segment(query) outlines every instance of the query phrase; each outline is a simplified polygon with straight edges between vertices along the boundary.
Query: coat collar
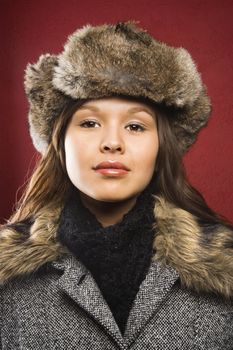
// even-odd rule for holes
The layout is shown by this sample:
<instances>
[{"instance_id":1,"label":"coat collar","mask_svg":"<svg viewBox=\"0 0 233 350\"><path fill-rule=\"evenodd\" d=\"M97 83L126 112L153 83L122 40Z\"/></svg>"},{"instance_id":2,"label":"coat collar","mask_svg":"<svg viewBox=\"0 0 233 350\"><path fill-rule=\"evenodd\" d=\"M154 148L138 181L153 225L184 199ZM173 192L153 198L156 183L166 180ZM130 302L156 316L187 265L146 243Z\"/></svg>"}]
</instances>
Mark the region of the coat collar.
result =
<instances>
[{"instance_id":1,"label":"coat collar","mask_svg":"<svg viewBox=\"0 0 233 350\"><path fill-rule=\"evenodd\" d=\"M154 213L156 220L154 226L155 231L154 248L156 252L152 259L158 261L175 269L179 273L181 284L185 287L200 292L207 292L219 294L225 297L233 297L233 231L223 225L216 225L205 227L199 225L195 216L188 212L175 206L159 196L155 196L155 204ZM56 239L56 235L62 206L58 208L48 207L42 209L38 214L30 229L29 235L23 234L8 226L3 227L0 233L0 283L4 284L10 279L34 272L43 265L57 260L65 254L69 254L68 250Z\"/></svg>"}]
</instances>

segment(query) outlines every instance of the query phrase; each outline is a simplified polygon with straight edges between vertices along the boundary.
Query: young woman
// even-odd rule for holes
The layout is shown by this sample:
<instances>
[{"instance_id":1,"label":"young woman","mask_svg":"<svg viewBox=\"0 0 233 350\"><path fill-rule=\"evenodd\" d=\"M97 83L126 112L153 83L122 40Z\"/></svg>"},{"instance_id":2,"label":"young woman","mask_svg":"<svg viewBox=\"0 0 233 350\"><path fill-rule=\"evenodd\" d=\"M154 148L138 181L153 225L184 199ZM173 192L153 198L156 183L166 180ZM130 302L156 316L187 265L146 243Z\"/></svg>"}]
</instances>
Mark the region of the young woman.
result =
<instances>
[{"instance_id":1,"label":"young woman","mask_svg":"<svg viewBox=\"0 0 233 350\"><path fill-rule=\"evenodd\" d=\"M182 156L196 140L199 130L207 124L211 109L209 100L194 62L186 50L172 47L157 41L133 23L127 22L114 25L86 26L70 36L61 55L42 55L37 63L27 67L25 85L30 104L29 120L30 132L35 147L42 155L15 213L1 229L0 236L1 325L1 350L25 349L135 349L220 349L229 350L233 348L233 229L230 223L207 206L201 194L188 183L182 161Z\"/></svg>"}]
</instances>

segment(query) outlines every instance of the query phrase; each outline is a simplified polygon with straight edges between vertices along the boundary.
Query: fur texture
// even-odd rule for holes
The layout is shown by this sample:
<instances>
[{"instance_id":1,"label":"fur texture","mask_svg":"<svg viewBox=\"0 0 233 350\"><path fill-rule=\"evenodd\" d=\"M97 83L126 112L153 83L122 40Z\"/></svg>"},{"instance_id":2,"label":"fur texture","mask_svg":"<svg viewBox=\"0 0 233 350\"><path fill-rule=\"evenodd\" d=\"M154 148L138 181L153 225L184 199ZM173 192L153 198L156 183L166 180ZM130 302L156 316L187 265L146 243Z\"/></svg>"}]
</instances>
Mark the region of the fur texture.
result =
<instances>
[{"instance_id":1,"label":"fur texture","mask_svg":"<svg viewBox=\"0 0 233 350\"><path fill-rule=\"evenodd\" d=\"M154 246L156 253L153 258L176 269L179 274L182 285L198 292L209 292L222 295L225 297L233 297L233 232L229 229L222 225L206 228L200 227L195 217L187 211L180 209L169 203L157 195L154 213L156 218L155 231ZM44 208L35 220L28 236L8 227L2 229L0 235L0 281L2 285L10 279L34 272L46 263L53 261L57 259L64 254L69 253L66 248L59 243L56 239L56 234L60 215L62 208Z\"/></svg>"},{"instance_id":2,"label":"fur texture","mask_svg":"<svg viewBox=\"0 0 233 350\"><path fill-rule=\"evenodd\" d=\"M169 107L173 107L172 121L177 138L184 154L195 140L198 132L207 123L211 110L210 101L206 94L200 75L197 70L196 66L189 53L184 48L175 48L155 40L148 33L131 22L126 22L114 25L86 26L78 30L69 37L62 53L57 56L47 54L40 57L38 62L27 66L25 78L25 88L30 104L29 120L30 132L34 145L39 152L44 153L51 139L53 123L56 118L70 99L95 98L114 95L142 96L160 104L161 103Z\"/></svg>"}]
</instances>

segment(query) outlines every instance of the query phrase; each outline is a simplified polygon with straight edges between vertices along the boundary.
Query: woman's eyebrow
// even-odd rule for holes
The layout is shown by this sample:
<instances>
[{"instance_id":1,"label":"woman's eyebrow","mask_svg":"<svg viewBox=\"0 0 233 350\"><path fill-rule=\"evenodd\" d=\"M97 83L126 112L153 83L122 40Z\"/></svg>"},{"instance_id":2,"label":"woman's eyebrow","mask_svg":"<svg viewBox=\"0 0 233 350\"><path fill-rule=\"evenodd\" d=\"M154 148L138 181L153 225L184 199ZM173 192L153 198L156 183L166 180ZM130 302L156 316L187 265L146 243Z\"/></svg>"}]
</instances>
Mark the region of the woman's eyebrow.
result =
<instances>
[{"instance_id":1,"label":"woman's eyebrow","mask_svg":"<svg viewBox=\"0 0 233 350\"><path fill-rule=\"evenodd\" d=\"M153 112L150 111L150 110L145 107L131 107L133 108L129 108L127 112L132 113L142 112L143 111L149 114L153 117L154 115L153 116ZM97 107L90 105L84 105L86 106L82 106L77 109L82 110L86 110L84 109L95 111L93 112L97 112L101 110Z\"/></svg>"},{"instance_id":2,"label":"woman's eyebrow","mask_svg":"<svg viewBox=\"0 0 233 350\"><path fill-rule=\"evenodd\" d=\"M129 109L128 112L133 113L135 113L143 111L149 114L153 117L154 116L153 113L154 112L152 112L148 109L145 107L133 107Z\"/></svg>"}]
</instances>

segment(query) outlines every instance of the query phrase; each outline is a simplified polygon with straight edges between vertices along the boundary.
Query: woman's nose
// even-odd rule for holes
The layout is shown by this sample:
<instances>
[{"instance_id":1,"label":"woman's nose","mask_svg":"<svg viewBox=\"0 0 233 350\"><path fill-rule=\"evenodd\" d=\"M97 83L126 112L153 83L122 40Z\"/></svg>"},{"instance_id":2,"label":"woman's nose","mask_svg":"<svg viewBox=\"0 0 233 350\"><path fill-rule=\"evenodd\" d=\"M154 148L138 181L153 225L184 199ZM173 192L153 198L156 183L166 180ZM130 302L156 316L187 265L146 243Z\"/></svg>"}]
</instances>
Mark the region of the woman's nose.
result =
<instances>
[{"instance_id":1,"label":"woman's nose","mask_svg":"<svg viewBox=\"0 0 233 350\"><path fill-rule=\"evenodd\" d=\"M112 131L107 131L103 137L100 146L101 152L108 152L112 153L116 152L123 153L125 149L124 141L123 140L119 132L116 129Z\"/></svg>"}]
</instances>

